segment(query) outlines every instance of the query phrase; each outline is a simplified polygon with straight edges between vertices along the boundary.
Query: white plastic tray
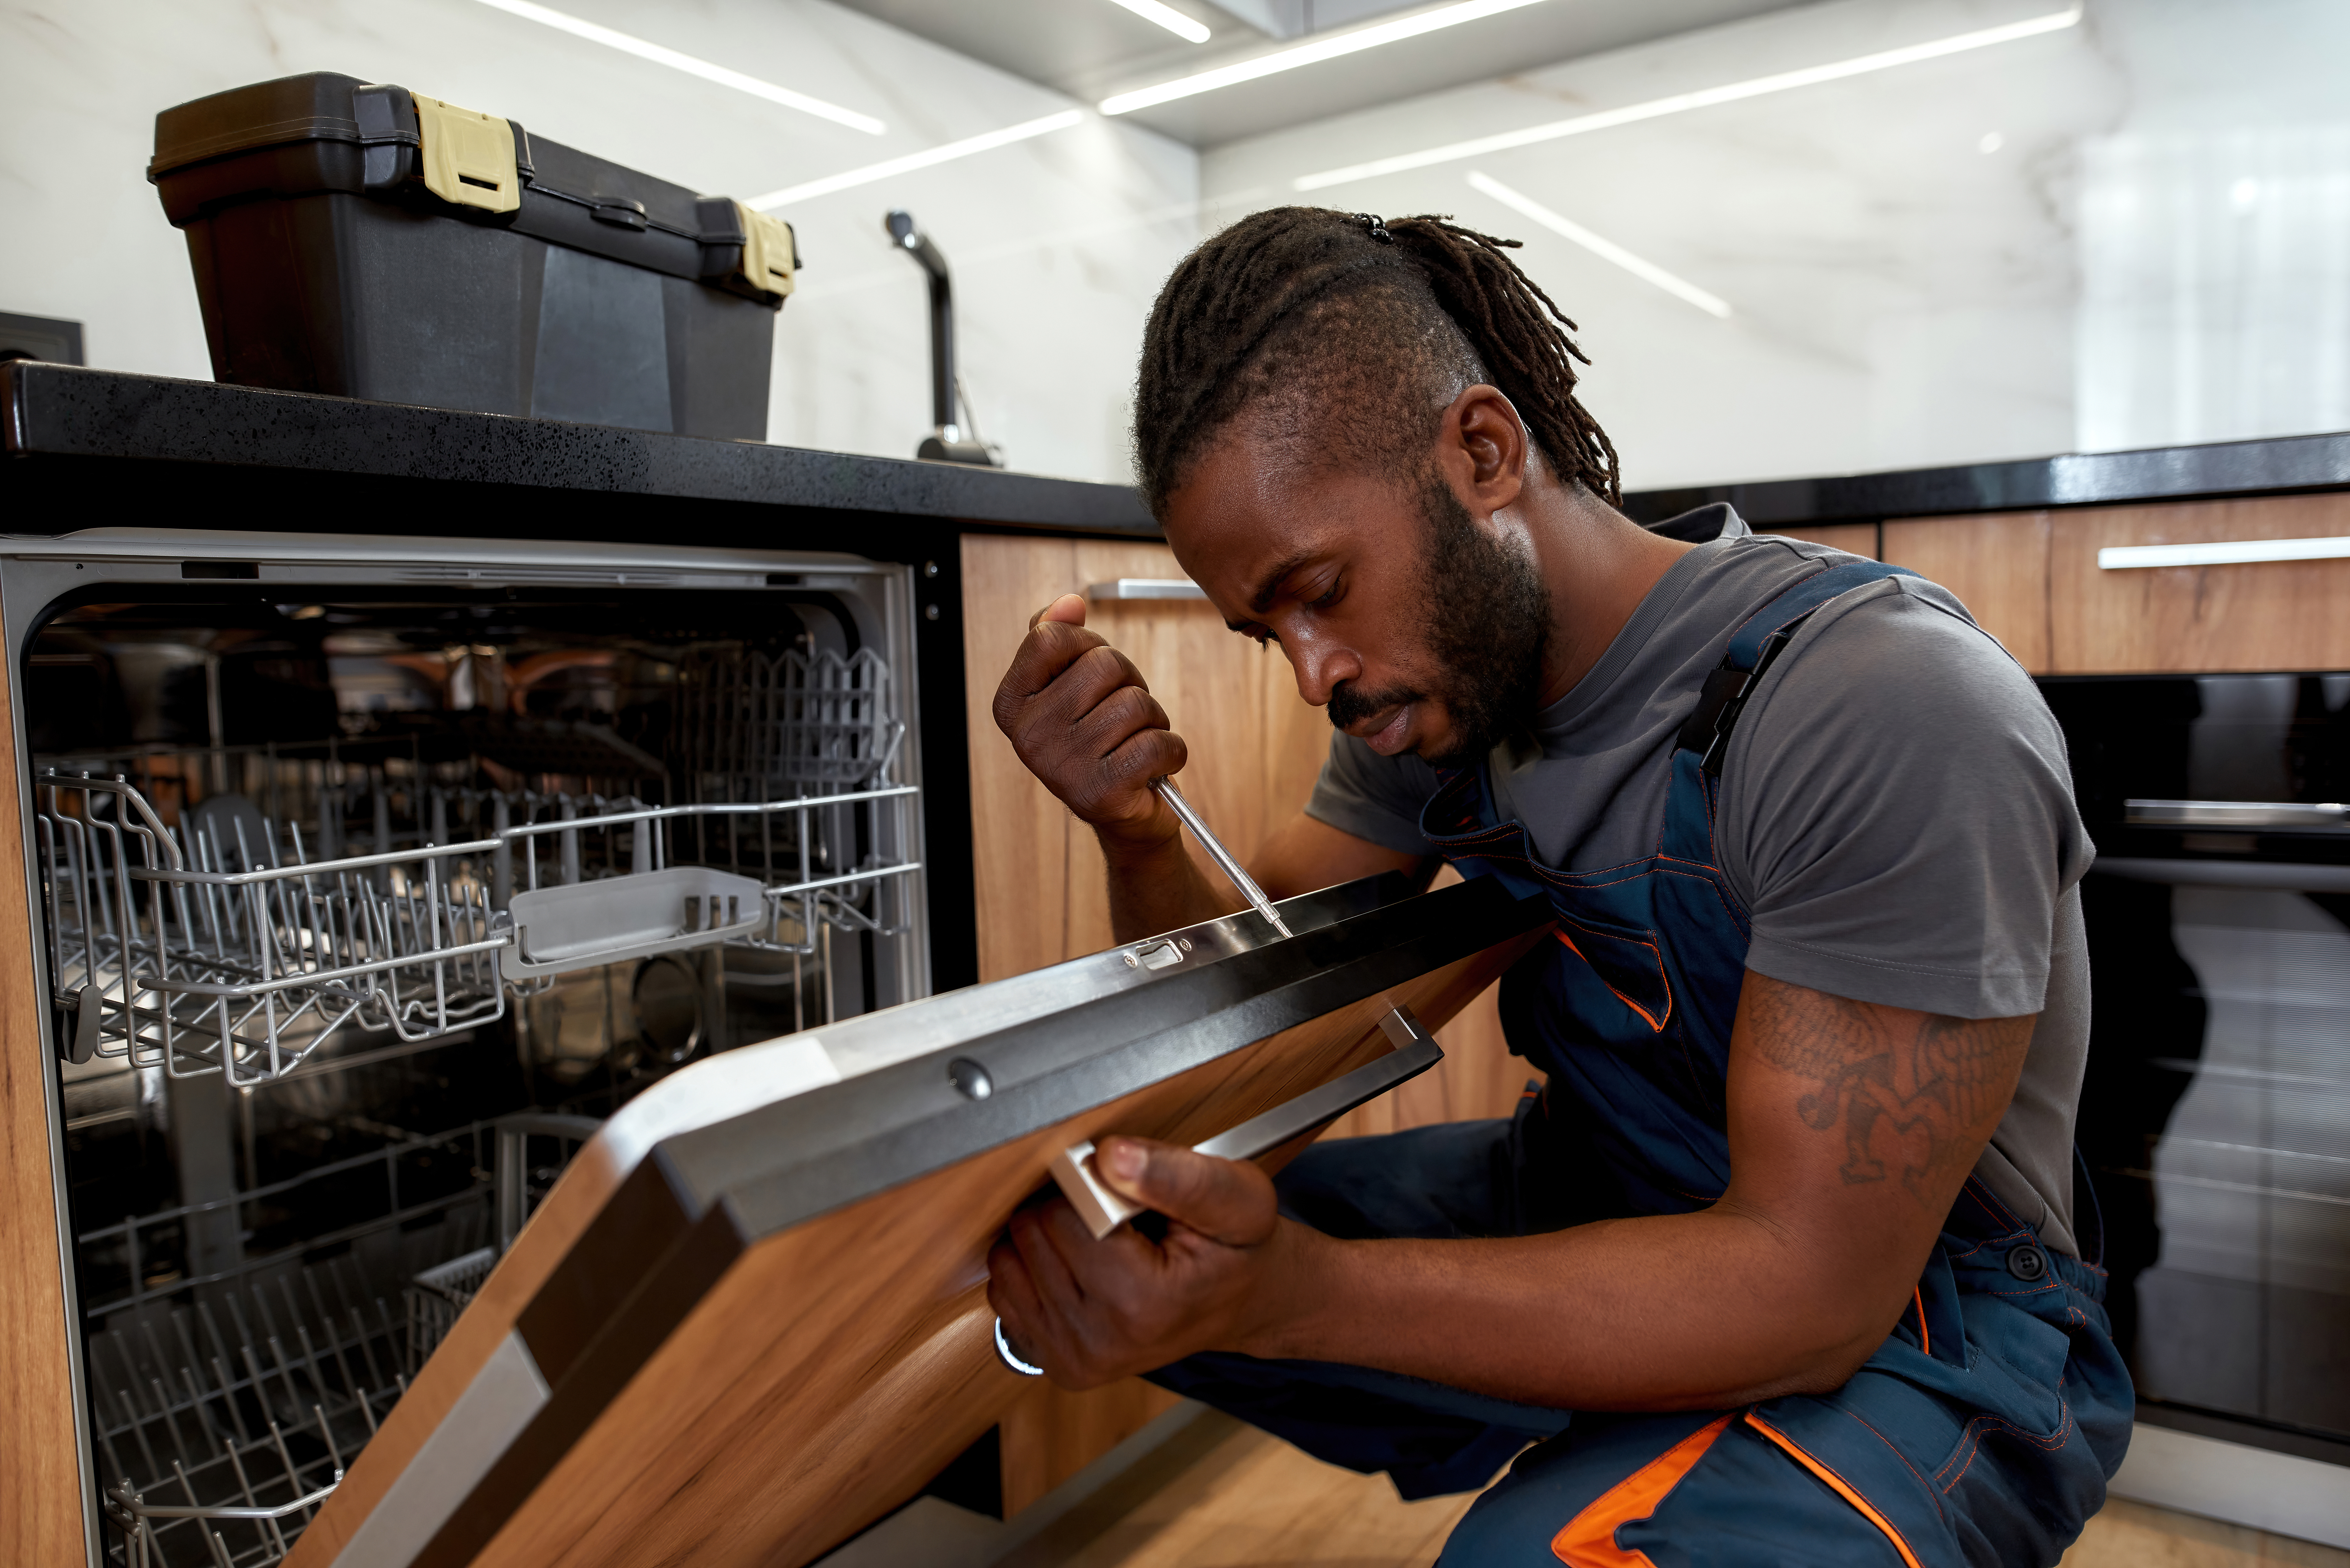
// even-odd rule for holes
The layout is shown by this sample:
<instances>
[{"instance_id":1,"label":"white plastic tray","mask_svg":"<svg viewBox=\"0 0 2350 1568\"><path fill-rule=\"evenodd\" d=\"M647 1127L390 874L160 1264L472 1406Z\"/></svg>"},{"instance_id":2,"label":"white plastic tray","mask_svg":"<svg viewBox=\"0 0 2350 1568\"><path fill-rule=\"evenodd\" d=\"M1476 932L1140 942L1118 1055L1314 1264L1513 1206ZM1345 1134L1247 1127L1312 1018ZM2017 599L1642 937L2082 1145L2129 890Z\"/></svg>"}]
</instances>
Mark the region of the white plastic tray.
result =
<instances>
[{"instance_id":1,"label":"white plastic tray","mask_svg":"<svg viewBox=\"0 0 2350 1568\"><path fill-rule=\"evenodd\" d=\"M511 981L723 942L755 931L764 916L763 884L750 877L698 866L675 867L516 893L510 903L515 940L499 954L502 976Z\"/></svg>"}]
</instances>

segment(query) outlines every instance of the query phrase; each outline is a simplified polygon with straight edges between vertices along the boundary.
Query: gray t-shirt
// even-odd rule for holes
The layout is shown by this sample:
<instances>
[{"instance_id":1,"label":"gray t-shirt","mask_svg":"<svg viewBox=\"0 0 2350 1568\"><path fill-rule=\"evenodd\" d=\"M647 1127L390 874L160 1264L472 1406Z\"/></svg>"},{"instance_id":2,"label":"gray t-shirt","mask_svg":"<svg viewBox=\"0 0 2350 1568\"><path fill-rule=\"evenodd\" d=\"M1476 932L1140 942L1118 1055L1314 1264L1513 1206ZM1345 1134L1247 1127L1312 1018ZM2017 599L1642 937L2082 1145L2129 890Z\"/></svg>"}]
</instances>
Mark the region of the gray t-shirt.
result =
<instances>
[{"instance_id":1,"label":"gray t-shirt","mask_svg":"<svg viewBox=\"0 0 2350 1568\"><path fill-rule=\"evenodd\" d=\"M1753 919L1747 967L1775 979L1850 999L1970 1019L2039 1014L2016 1096L1976 1168L1978 1176L2054 1247L2071 1253L2072 1130L2089 1033L2088 971L2077 885L2095 854L2074 805L2063 734L2031 680L1946 590L1916 578L1891 578L1844 595L1806 620L1758 686L1737 722L1724 762L1717 818L1717 862ZM1852 558L1823 545L1754 534L1725 507L1722 533L1682 556L1654 587L1596 666L1564 697L1538 714L1534 747L1494 752L1489 767L1502 816L1522 821L1545 865L1579 872L1645 858L1659 838L1674 741L1734 627L1821 563ZM1417 756L1386 758L1338 733L1306 811L1324 823L1398 851L1433 854L1418 824L1437 777Z\"/></svg>"}]
</instances>

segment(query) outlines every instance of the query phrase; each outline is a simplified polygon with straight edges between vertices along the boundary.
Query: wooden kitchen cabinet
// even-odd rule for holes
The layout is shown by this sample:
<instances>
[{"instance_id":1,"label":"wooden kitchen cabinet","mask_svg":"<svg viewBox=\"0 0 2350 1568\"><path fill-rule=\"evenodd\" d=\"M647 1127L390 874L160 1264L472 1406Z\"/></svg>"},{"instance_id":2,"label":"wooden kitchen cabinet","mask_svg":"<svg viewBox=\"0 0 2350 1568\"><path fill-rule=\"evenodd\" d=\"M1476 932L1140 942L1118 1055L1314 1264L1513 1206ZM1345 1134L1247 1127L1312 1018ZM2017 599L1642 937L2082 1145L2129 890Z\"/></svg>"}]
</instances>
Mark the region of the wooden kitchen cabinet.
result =
<instances>
[{"instance_id":1,"label":"wooden kitchen cabinet","mask_svg":"<svg viewBox=\"0 0 2350 1568\"><path fill-rule=\"evenodd\" d=\"M1111 946L1106 868L1093 835L1027 772L991 717L996 686L1033 614L1060 595L1118 577L1177 577L1184 575L1164 545L970 534L962 547L979 962L983 981L1014 974ZM1299 698L1289 665L1277 649L1232 635L1211 606L1197 599L1090 602L1087 622L1135 661L1191 752L1179 783L1211 828L1244 863L1307 799L1330 742L1326 718ZM1006 1513L1031 1503L1167 1407L1171 1399L1151 1386L1133 1381L1082 1395L1039 1387L1005 1416L1000 1428ZM1360 1136L1438 1122L1510 1115L1528 1071L1503 1045L1494 989L1489 988L1439 1033L1447 1058L1436 1068L1339 1120L1326 1137ZM1222 878L1193 845L1193 858L1213 880Z\"/></svg>"},{"instance_id":2,"label":"wooden kitchen cabinet","mask_svg":"<svg viewBox=\"0 0 2350 1568\"><path fill-rule=\"evenodd\" d=\"M1065 809L1022 764L991 715L997 685L1033 615L1058 596L1118 577L1179 577L1183 575L1166 545L1018 536L966 535L962 554L981 979L996 979L1111 946L1106 870L1092 831ZM1320 712L1301 701L1280 651L1232 635L1210 606L1201 600L1129 600L1089 603L1087 623L1134 660L1191 750L1179 783L1212 829L1244 861L1305 802L1318 773L1330 732ZM1194 858L1213 881L1222 879L1193 845Z\"/></svg>"},{"instance_id":3,"label":"wooden kitchen cabinet","mask_svg":"<svg viewBox=\"0 0 2350 1568\"><path fill-rule=\"evenodd\" d=\"M1909 568L1950 590L2025 669L2036 674L2051 671L2049 572L2051 514L2034 513L1887 521L1883 526L1884 561Z\"/></svg>"},{"instance_id":4,"label":"wooden kitchen cabinet","mask_svg":"<svg viewBox=\"0 0 2350 1568\"><path fill-rule=\"evenodd\" d=\"M0 1490L0 1563L26 1565L78 1563L85 1552L84 1502L70 1341L75 1326L67 1304L49 1107L53 1067L39 1020L44 1002L36 981L19 795L14 785L0 793L0 1461L7 1474ZM7 682L0 679L0 765L16 773Z\"/></svg>"},{"instance_id":5,"label":"wooden kitchen cabinet","mask_svg":"<svg viewBox=\"0 0 2350 1568\"><path fill-rule=\"evenodd\" d=\"M2050 611L2054 670L2064 673L2207 672L2338 669L2350 667L2350 559L2249 563L2176 567L2099 569L2096 554L2108 546L2350 535L2350 494L2322 494L2098 509L2058 514L2051 523Z\"/></svg>"},{"instance_id":6,"label":"wooden kitchen cabinet","mask_svg":"<svg viewBox=\"0 0 2350 1568\"><path fill-rule=\"evenodd\" d=\"M1954 592L1986 628L2034 674L2169 673L2331 669L2350 666L2350 560L2253 563L2178 567L2104 569L2097 552L2108 546L2350 535L2350 494L2323 494L1893 521L1884 524L1885 560L1914 569Z\"/></svg>"},{"instance_id":7,"label":"wooden kitchen cabinet","mask_svg":"<svg viewBox=\"0 0 2350 1568\"><path fill-rule=\"evenodd\" d=\"M1111 946L1106 869L1092 831L1064 808L1019 761L991 716L997 684L1032 616L1056 597L1118 577L1180 577L1184 574L1165 545L972 534L962 545L980 978L999 979ZM1258 646L1232 633L1204 600L1140 600L1090 602L1087 621L1134 660L1190 749L1180 783L1211 827L1243 862L1308 799L1332 733L1323 713L1299 698L1289 665L1275 645ZM1482 996L1443 1032L1446 1064L1383 1100L1349 1115L1332 1129L1336 1137L1509 1113L1525 1073L1503 1046L1494 996ZM1193 859L1213 881L1222 878L1192 845Z\"/></svg>"}]
</instances>

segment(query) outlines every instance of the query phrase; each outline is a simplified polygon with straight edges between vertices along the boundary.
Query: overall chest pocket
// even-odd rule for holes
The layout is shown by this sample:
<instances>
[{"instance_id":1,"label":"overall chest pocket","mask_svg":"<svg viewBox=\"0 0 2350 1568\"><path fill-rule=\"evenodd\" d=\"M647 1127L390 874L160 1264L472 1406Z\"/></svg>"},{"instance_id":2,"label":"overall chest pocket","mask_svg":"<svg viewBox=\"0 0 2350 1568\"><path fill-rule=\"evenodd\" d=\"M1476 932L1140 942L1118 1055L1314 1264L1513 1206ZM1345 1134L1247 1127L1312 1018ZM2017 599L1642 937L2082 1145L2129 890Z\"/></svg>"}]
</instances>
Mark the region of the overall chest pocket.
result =
<instances>
[{"instance_id":1,"label":"overall chest pocket","mask_svg":"<svg viewBox=\"0 0 2350 1568\"><path fill-rule=\"evenodd\" d=\"M1579 1010L1586 1021L1611 1037L1638 1039L1642 1032L1650 1037L1663 1033L1672 1021L1676 1002L1659 942L1648 932L1612 929L1563 914L1553 935L1564 950L1561 973L1586 1004ZM1573 982L1583 975L1589 980L1578 987Z\"/></svg>"}]
</instances>

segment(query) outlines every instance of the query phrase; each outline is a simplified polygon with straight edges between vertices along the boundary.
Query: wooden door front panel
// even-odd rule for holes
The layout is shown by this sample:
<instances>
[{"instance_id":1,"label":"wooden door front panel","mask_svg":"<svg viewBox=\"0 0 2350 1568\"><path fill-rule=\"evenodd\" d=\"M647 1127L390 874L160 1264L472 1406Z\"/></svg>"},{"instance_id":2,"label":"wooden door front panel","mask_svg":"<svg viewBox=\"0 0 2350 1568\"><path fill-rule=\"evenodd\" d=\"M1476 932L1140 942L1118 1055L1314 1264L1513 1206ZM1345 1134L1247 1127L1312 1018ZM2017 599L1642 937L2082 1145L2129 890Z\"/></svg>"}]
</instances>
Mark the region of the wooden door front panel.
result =
<instances>
[{"instance_id":1,"label":"wooden door front panel","mask_svg":"<svg viewBox=\"0 0 2350 1568\"><path fill-rule=\"evenodd\" d=\"M962 540L966 675L981 979L1001 978L1111 947L1106 869L1092 832L1070 815L1022 764L992 717L997 684L1035 613L1059 596L1121 576L1170 578L1184 575L1164 545L972 535ZM1087 624L1131 658L1190 749L1180 784L1217 836L1245 861L1304 805L1326 753L1330 732L1321 713L1298 698L1288 664L1278 650L1233 635L1201 599L1089 602ZM1193 858L1214 885L1224 885L1220 874L1192 845Z\"/></svg>"},{"instance_id":2,"label":"wooden door front panel","mask_svg":"<svg viewBox=\"0 0 2350 1568\"><path fill-rule=\"evenodd\" d=\"M1184 576L1169 547L1155 544L967 535L961 550L980 974L985 981L1110 947L1106 867L1095 838L1023 765L991 715L997 685L1033 615L1061 595L1122 577L1168 578ZM1134 660L1190 749L1180 784L1214 831L1244 861L1306 801L1330 744L1327 719L1298 696L1290 666L1278 650L1233 635L1204 600L1130 600L1088 603L1087 623ZM1446 1121L1510 1115L1528 1071L1503 1042L1496 986L1485 988L1439 1033L1447 1059L1396 1092L1339 1118L1326 1136L1361 1136ZM1006 1414L1001 1431L1005 1508L1016 1512L1165 1409L1169 1396L1136 1382L1083 1394L1035 1388ZM1193 860L1219 886L1223 879L1193 845Z\"/></svg>"},{"instance_id":3,"label":"wooden door front panel","mask_svg":"<svg viewBox=\"0 0 2350 1568\"><path fill-rule=\"evenodd\" d=\"M1950 591L2024 669L2037 674L2052 670L2049 583L2051 514L2031 513L1888 521L1883 526L1884 561L1910 568Z\"/></svg>"},{"instance_id":4,"label":"wooden door front panel","mask_svg":"<svg viewBox=\"0 0 2350 1568\"><path fill-rule=\"evenodd\" d=\"M29 907L10 680L0 671L0 1562L45 1567L86 1561L88 1529L71 1364L71 1325L62 1266L49 1104L55 1067L46 1049L34 956L35 926Z\"/></svg>"},{"instance_id":5,"label":"wooden door front panel","mask_svg":"<svg viewBox=\"0 0 2350 1568\"><path fill-rule=\"evenodd\" d=\"M2193 566L2100 569L2097 552L2107 546L2350 536L2350 494L2325 494L2085 510L2055 514L2052 531L2053 670L2065 674L2294 670L2350 668L2350 559L2243 563Z\"/></svg>"},{"instance_id":6,"label":"wooden door front panel","mask_svg":"<svg viewBox=\"0 0 2350 1568\"><path fill-rule=\"evenodd\" d=\"M981 974L986 981L1111 946L1104 863L1091 830L1077 821L1026 770L991 718L995 688L1032 616L1056 597L1118 577L1180 577L1183 573L1165 545L969 535L962 541L965 641ZM1327 752L1331 732L1323 712L1299 698L1287 659L1232 633L1203 600L1130 600L1089 604L1087 623L1133 659L1190 749L1180 783L1217 835L1246 862L1267 836L1304 806ZM1528 1069L1506 1052L1494 991L1471 1002L1441 1035L1447 1060L1432 1072L1335 1123L1329 1137L1355 1136L1512 1113ZM1193 859L1216 884L1223 880L1193 846Z\"/></svg>"},{"instance_id":7,"label":"wooden door front panel","mask_svg":"<svg viewBox=\"0 0 2350 1568\"><path fill-rule=\"evenodd\" d=\"M1986 628L2034 674L2210 673L2350 668L2350 559L2246 563L2192 566L2103 568L2099 550L2113 546L2350 536L2350 494L2327 493L1889 521L1884 524L1885 560L1914 569L1954 592Z\"/></svg>"},{"instance_id":8,"label":"wooden door front panel","mask_svg":"<svg viewBox=\"0 0 2350 1568\"><path fill-rule=\"evenodd\" d=\"M985 1251L1007 1213L1039 1185L1053 1153L1076 1140L1127 1130L1188 1143L1223 1129L1386 1052L1378 1019L1397 1001L1431 1022L1446 1018L1542 933L1537 928L1130 1094L766 1237L743 1251L497 1527L476 1560L488 1568L629 1568L643 1563L785 1565L806 1563L899 1503L1036 1387L996 1361L984 1297ZM520 1321L525 1305L618 1190L600 1139L582 1153L297 1546L293 1568L335 1563L380 1505L397 1508L401 1475Z\"/></svg>"}]
</instances>

